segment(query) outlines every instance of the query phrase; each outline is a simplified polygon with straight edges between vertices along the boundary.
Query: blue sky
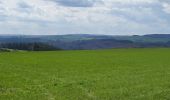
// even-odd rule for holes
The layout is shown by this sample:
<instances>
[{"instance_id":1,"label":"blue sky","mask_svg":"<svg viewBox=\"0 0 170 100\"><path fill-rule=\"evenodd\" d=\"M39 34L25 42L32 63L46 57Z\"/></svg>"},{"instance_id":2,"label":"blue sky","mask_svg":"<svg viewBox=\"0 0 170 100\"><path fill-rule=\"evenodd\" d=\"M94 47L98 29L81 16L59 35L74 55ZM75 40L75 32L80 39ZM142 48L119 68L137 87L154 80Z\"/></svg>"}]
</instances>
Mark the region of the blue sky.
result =
<instances>
[{"instance_id":1,"label":"blue sky","mask_svg":"<svg viewBox=\"0 0 170 100\"><path fill-rule=\"evenodd\" d=\"M129 35L136 34L140 35L145 34L170 34L170 0L0 0L0 34L42 34L40 35L49 34L91 34L98 34L119 35Z\"/></svg>"}]
</instances>

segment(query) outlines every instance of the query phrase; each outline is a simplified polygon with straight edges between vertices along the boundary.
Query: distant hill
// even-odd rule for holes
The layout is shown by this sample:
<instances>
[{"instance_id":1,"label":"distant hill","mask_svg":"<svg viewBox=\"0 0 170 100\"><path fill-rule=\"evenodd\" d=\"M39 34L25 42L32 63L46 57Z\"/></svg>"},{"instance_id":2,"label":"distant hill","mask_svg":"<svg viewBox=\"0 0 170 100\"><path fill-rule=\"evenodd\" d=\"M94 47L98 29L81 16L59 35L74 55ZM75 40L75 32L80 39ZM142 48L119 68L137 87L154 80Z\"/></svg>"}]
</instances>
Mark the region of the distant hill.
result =
<instances>
[{"instance_id":1,"label":"distant hill","mask_svg":"<svg viewBox=\"0 0 170 100\"><path fill-rule=\"evenodd\" d=\"M58 41L54 43L54 45L67 50L72 49L72 50L79 49L99 49L114 48L126 48L135 47L135 44L131 41L127 40L123 40L107 39L94 39L90 40L81 40L69 42L64 42Z\"/></svg>"},{"instance_id":2,"label":"distant hill","mask_svg":"<svg viewBox=\"0 0 170 100\"><path fill-rule=\"evenodd\" d=\"M163 38L167 39L168 38L169 39L170 38L170 34L151 34L147 35L144 35L144 37L159 38Z\"/></svg>"},{"instance_id":3,"label":"distant hill","mask_svg":"<svg viewBox=\"0 0 170 100\"><path fill-rule=\"evenodd\" d=\"M141 35L125 36L121 36L103 35L98 35L80 34L73 34L69 35L4 35L0 36L0 44L9 43L42 43L48 45L53 46L57 48L69 50L76 49L99 49L118 48L133 48L140 47L144 48L149 47L170 47L170 34L153 34L145 35L139 36Z\"/></svg>"},{"instance_id":4,"label":"distant hill","mask_svg":"<svg viewBox=\"0 0 170 100\"><path fill-rule=\"evenodd\" d=\"M135 42L150 43L154 43L161 42L165 43L169 41L170 41L170 34L148 34L150 35L146 35L140 36L140 35L126 36L112 36L116 39L121 40L129 40Z\"/></svg>"}]
</instances>

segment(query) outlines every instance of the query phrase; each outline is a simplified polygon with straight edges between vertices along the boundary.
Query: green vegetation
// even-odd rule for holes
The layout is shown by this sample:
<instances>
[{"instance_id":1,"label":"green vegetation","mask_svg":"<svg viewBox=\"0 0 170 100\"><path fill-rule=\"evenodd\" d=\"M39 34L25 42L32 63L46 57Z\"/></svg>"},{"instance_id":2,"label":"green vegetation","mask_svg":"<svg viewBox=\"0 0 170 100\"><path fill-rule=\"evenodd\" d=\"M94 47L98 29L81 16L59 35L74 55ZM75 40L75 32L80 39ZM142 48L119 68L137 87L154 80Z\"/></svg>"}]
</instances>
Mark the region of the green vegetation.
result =
<instances>
[{"instance_id":1,"label":"green vegetation","mask_svg":"<svg viewBox=\"0 0 170 100\"><path fill-rule=\"evenodd\" d=\"M24 52L24 50L11 49L5 48L0 48L0 52Z\"/></svg>"},{"instance_id":2,"label":"green vegetation","mask_svg":"<svg viewBox=\"0 0 170 100\"><path fill-rule=\"evenodd\" d=\"M123 49L82 51L67 51L45 52L10 52L0 53L0 100L169 100L170 96L170 49L165 49L162 48L158 49Z\"/></svg>"},{"instance_id":3,"label":"green vegetation","mask_svg":"<svg viewBox=\"0 0 170 100\"><path fill-rule=\"evenodd\" d=\"M169 37L165 38L166 37L163 38L159 37L161 38L156 37L158 38L153 37L141 36L115 36L114 38L118 40L129 40L135 42L148 43L165 43L170 41L170 38Z\"/></svg>"},{"instance_id":4,"label":"green vegetation","mask_svg":"<svg viewBox=\"0 0 170 100\"><path fill-rule=\"evenodd\" d=\"M60 50L62 50L49 44L43 43L38 43L34 42L36 43L0 43L0 51L4 51L9 52L19 50L36 51L49 51Z\"/></svg>"}]
</instances>

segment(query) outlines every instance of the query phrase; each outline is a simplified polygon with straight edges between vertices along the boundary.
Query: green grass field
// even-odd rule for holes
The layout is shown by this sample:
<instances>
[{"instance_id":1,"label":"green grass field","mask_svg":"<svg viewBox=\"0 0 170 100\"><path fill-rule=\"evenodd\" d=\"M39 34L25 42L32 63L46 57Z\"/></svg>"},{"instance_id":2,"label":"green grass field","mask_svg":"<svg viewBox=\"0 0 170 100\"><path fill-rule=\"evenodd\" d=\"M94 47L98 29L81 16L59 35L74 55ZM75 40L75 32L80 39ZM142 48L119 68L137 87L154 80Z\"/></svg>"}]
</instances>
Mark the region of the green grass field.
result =
<instances>
[{"instance_id":1,"label":"green grass field","mask_svg":"<svg viewBox=\"0 0 170 100\"><path fill-rule=\"evenodd\" d=\"M67 51L45 52L12 52L0 53L0 100L170 100L170 49L165 49L162 48L158 49L117 49L109 50L75 51Z\"/></svg>"}]
</instances>

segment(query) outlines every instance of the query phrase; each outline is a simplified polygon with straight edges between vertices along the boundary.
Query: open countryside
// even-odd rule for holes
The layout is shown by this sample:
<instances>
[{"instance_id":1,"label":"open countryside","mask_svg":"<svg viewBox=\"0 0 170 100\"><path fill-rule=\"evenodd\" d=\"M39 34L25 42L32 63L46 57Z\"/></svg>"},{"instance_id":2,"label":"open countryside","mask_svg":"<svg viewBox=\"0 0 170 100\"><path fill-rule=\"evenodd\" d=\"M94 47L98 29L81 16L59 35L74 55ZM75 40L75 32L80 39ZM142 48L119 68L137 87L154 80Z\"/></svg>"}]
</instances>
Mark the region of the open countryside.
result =
<instances>
[{"instance_id":1,"label":"open countryside","mask_svg":"<svg viewBox=\"0 0 170 100\"><path fill-rule=\"evenodd\" d=\"M122 49L100 50L83 50L69 51L29 52L25 51L7 52L0 52L0 100L168 100L170 97L170 56L170 49L166 48L155 48L149 49Z\"/></svg>"}]
</instances>

